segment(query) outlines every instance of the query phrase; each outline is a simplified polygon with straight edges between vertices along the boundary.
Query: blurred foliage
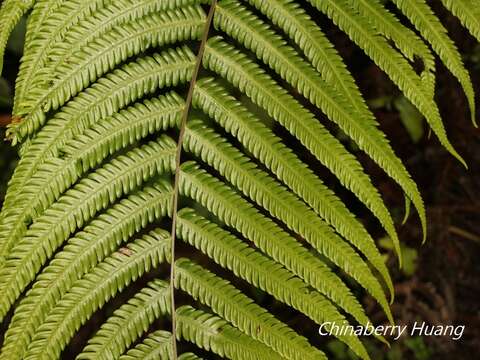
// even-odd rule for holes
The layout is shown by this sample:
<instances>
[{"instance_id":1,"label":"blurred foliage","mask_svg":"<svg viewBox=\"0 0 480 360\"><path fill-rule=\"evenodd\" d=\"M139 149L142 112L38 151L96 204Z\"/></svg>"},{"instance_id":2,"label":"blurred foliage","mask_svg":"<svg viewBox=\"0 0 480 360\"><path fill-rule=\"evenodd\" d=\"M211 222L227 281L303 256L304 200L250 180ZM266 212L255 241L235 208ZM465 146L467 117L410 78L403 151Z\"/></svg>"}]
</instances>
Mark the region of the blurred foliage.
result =
<instances>
[{"instance_id":1,"label":"blurred foliage","mask_svg":"<svg viewBox=\"0 0 480 360\"><path fill-rule=\"evenodd\" d=\"M425 125L424 118L414 105L403 95L397 96L384 96L372 99L369 102L369 106L373 109L385 109L389 111L394 111L398 112L400 120L408 133L413 143L418 143L423 138L425 131Z\"/></svg>"},{"instance_id":2,"label":"blurred foliage","mask_svg":"<svg viewBox=\"0 0 480 360\"><path fill-rule=\"evenodd\" d=\"M403 264L401 270L403 274L407 277L411 277L415 273L417 266L418 251L414 248L408 246L401 242L401 251L403 259ZM386 237L382 237L378 242L379 246L385 250L389 250L389 254L385 257L393 256L394 247L393 243L390 238Z\"/></svg>"}]
</instances>

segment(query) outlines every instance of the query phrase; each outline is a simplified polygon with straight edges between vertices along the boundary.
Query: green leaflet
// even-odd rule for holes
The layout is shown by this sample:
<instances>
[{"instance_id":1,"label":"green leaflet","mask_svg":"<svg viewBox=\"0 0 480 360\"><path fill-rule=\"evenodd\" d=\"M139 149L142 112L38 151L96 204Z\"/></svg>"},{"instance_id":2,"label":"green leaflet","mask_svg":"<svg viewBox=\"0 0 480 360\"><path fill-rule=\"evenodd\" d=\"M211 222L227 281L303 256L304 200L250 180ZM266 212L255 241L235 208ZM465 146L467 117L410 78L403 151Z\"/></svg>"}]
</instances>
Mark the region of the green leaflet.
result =
<instances>
[{"instance_id":1,"label":"green leaflet","mask_svg":"<svg viewBox=\"0 0 480 360\"><path fill-rule=\"evenodd\" d=\"M20 71L16 97L16 108L20 109L30 102L42 95L42 92L49 80L54 79L57 72L57 67L79 52L90 42L97 40L103 35L112 29L130 21L137 20L150 13L163 11L183 5L193 4L196 0L172 0L168 1L148 0L84 0L80 1L69 1L59 9L60 13L54 18L49 20L36 32L44 35L35 37L31 42L27 42L28 49L33 49L24 60ZM28 89L23 89L22 84L31 84Z\"/></svg>"},{"instance_id":2,"label":"green leaflet","mask_svg":"<svg viewBox=\"0 0 480 360\"><path fill-rule=\"evenodd\" d=\"M310 345L305 339L299 336L291 329L276 319L266 310L257 305L228 282L218 277L187 259L178 259L175 265L177 270L176 287L188 292L191 296L212 308L215 312L251 337L269 346L286 359L326 359L324 354Z\"/></svg>"},{"instance_id":3,"label":"green leaflet","mask_svg":"<svg viewBox=\"0 0 480 360\"><path fill-rule=\"evenodd\" d=\"M125 304L115 311L113 315L108 319L94 336L89 340L87 345L77 357L78 360L95 359L104 359L102 360L116 359L144 332L146 332L151 324L158 318L169 311L168 299L165 285L159 281L143 289Z\"/></svg>"},{"instance_id":4,"label":"green leaflet","mask_svg":"<svg viewBox=\"0 0 480 360\"><path fill-rule=\"evenodd\" d=\"M27 191L34 195L25 201L23 212L6 225L9 229L9 236L3 241L3 252L7 259L12 246L24 235L29 236L27 229L27 222L33 222L32 228L33 232L38 231L44 235L47 223L54 224L58 229L70 227L71 232L77 227L81 227L94 213L106 207L123 193L127 194L146 180L158 174L171 171L174 167L175 145L174 141L164 136L159 139L114 159L78 183L61 197L59 195L79 178L81 174L78 170L78 159L73 157L73 161L62 161L57 159L50 161L40 169L40 174L32 179L33 184L38 185L38 178L48 180L46 187ZM51 230L58 236L61 231L67 236L66 230ZM44 214L44 210L48 208L55 200L59 200ZM41 223L42 231L35 223ZM55 215L61 215L60 219Z\"/></svg>"},{"instance_id":5,"label":"green leaflet","mask_svg":"<svg viewBox=\"0 0 480 360\"><path fill-rule=\"evenodd\" d=\"M415 26L426 40L429 42L434 50L439 56L445 65L459 81L463 88L469 104L472 122L476 127L475 118L475 97L472 83L469 75L462 62L461 56L452 40L449 37L446 30L427 4L424 0L392 0L396 5Z\"/></svg>"},{"instance_id":6,"label":"green leaflet","mask_svg":"<svg viewBox=\"0 0 480 360\"><path fill-rule=\"evenodd\" d=\"M136 359L141 360L150 360L165 359L167 360L172 358L171 348L172 336L169 332L162 330L158 330L151 333L140 343L123 355L119 357L119 360L132 360ZM178 360L202 360L201 358L192 353L188 352L189 353L184 353L178 356Z\"/></svg>"},{"instance_id":7,"label":"green leaflet","mask_svg":"<svg viewBox=\"0 0 480 360\"><path fill-rule=\"evenodd\" d=\"M190 79L194 63L194 55L187 47L173 49L169 49L161 53L148 57L140 58L125 65L100 79L94 84L76 97L65 106L46 124L28 146L28 150L20 161L10 182L5 200L4 209L10 207L15 192L19 191L26 181L35 172L36 167L52 155L57 156L61 147L69 140L102 119L111 115L133 102L162 88L173 86L186 82Z\"/></svg>"},{"instance_id":8,"label":"green leaflet","mask_svg":"<svg viewBox=\"0 0 480 360\"><path fill-rule=\"evenodd\" d=\"M65 144L59 151L67 160L78 164L84 172L98 165L103 159L151 134L179 126L180 118L185 105L183 99L173 91L157 98L146 100L142 103L137 103L106 118L92 126Z\"/></svg>"},{"instance_id":9,"label":"green leaflet","mask_svg":"<svg viewBox=\"0 0 480 360\"><path fill-rule=\"evenodd\" d=\"M325 237L332 241L338 241L325 223L319 219L317 215L301 201L269 177L266 173L261 171L237 150L217 134L210 130L200 122L190 121L186 129L184 144L186 150L197 155L205 162L213 167L233 185L263 208L269 211L272 215L280 220L293 231L301 236L309 242L313 242L317 239ZM373 242L369 244L368 242L354 243L362 251L370 256L376 264L380 263L381 257ZM349 304L347 311L351 311L360 323L364 323L368 321L361 310L355 305L352 310Z\"/></svg>"},{"instance_id":10,"label":"green leaflet","mask_svg":"<svg viewBox=\"0 0 480 360\"><path fill-rule=\"evenodd\" d=\"M8 252L8 245L17 239L17 225L21 230L24 216L28 218L31 214L26 207L32 205L37 205L36 201L31 202L31 193L36 194L43 188L48 188L50 177L54 175L48 165L43 168L47 170L49 177L39 176L33 178L41 164L52 156L58 157L67 142L101 120L112 115L117 111L145 95L153 92L160 88L180 84L190 78L193 65L193 55L187 48L166 50L163 53L140 59L128 64L96 82L95 84L70 102L50 120L28 147L28 151L22 158L16 168L8 188L0 220L0 265ZM179 105L179 100L173 97L169 100ZM114 115L116 119L121 118L125 113ZM84 136L92 136L91 131ZM48 197L56 197L47 192ZM86 157L92 155L87 152ZM54 164L59 162L53 159ZM116 141L114 136L111 141Z\"/></svg>"},{"instance_id":11,"label":"green leaflet","mask_svg":"<svg viewBox=\"0 0 480 360\"><path fill-rule=\"evenodd\" d=\"M317 323L365 324L370 321L344 277L351 278L376 299L393 322L380 275L393 298L393 286L386 265L368 230L334 189L341 185L353 193L377 218L398 249L399 244L393 220L378 191L362 165L355 149L351 151L321 123L327 118L398 184L404 193L407 213L411 201L417 210L426 236L425 208L416 185L388 142L343 60L319 25L318 10L327 16L385 72L426 119L445 147L458 157L448 140L435 100L435 61L426 41L462 84L473 111L473 89L459 54L442 25L424 0L394 1L416 28L401 23L383 0L309 0L312 6L293 0L70 0L5 0L0 11L0 56L14 24L26 13L28 26L15 96L14 121L8 131L14 143L20 143L20 162L11 179L0 219L0 319L13 307L13 316L3 337L0 360L57 359L81 326L112 299L116 310L91 338L78 359L200 359L194 353L174 354L176 340L187 341L207 352L231 359L325 359L324 353L278 319L277 308L252 301L242 290L263 291L269 301L279 302ZM441 1L474 36L480 37L475 17L477 0ZM339 335L339 339L364 360L370 358L358 337ZM182 292L180 304L202 306L200 311L188 305L175 309L173 287ZM138 278L141 287L131 286L126 294L117 295ZM173 219L175 226L173 235L164 230ZM168 266L172 283L166 282Z\"/></svg>"},{"instance_id":12,"label":"green leaflet","mask_svg":"<svg viewBox=\"0 0 480 360\"><path fill-rule=\"evenodd\" d=\"M25 49L16 83L14 106L13 112L16 116L21 114L20 108L27 91L31 91L31 81L34 73L46 65L47 60L43 56L50 47L50 41L56 38L61 41L67 31L76 25L80 19L91 16L96 11L114 0L40 0L36 2L31 14L28 19L27 30L25 40ZM54 16L61 11L62 16Z\"/></svg>"},{"instance_id":13,"label":"green leaflet","mask_svg":"<svg viewBox=\"0 0 480 360\"><path fill-rule=\"evenodd\" d=\"M182 177L180 183L180 191L183 195L188 196L201 204L227 224L234 227L248 239L253 240L257 246L273 258L287 266L293 257L301 259L306 251L290 236L273 223L270 219L264 217L249 203L243 199L230 188L202 170L194 163L183 163L182 168ZM377 299L384 309L386 313L390 318L390 311L382 289L377 279L373 276L368 267L353 249L339 238L332 238L326 237L318 237L306 239L317 251L325 256L355 279ZM321 289L332 296L337 296L335 291L328 291L328 286L323 285ZM343 294L337 301L347 295ZM311 259L309 263L315 263ZM282 241L278 241L280 237ZM345 261L348 257L349 261Z\"/></svg>"},{"instance_id":14,"label":"green leaflet","mask_svg":"<svg viewBox=\"0 0 480 360\"><path fill-rule=\"evenodd\" d=\"M172 358L171 350L172 336L169 332L162 330L158 330L149 334L142 342L131 349L125 354L119 357L119 360L131 360L138 359L147 360L168 359ZM184 359L185 360L189 359L186 356Z\"/></svg>"},{"instance_id":15,"label":"green leaflet","mask_svg":"<svg viewBox=\"0 0 480 360\"><path fill-rule=\"evenodd\" d=\"M333 46L319 28L298 5L287 0L249 0L265 14L278 26L282 28L301 49L326 82L338 90L344 98L348 99L357 114L365 124L369 124L369 135L373 138L368 147L363 148L402 188L415 204L426 236L426 217L422 199L415 183L411 180L410 176L401 162L396 156L383 135L375 128L377 124L373 115L366 105L358 88L353 78L345 66L341 58L336 52ZM400 34L390 36L396 38L400 37L400 42L407 52L413 41L416 45L414 50L418 48L418 53L422 55L427 69L434 67L434 61L429 49L416 36L399 29ZM388 27L393 20L386 19ZM412 61L415 54L411 54ZM397 32L396 28L391 31ZM378 7L373 6L377 11Z\"/></svg>"},{"instance_id":16,"label":"green leaflet","mask_svg":"<svg viewBox=\"0 0 480 360\"><path fill-rule=\"evenodd\" d=\"M302 312L319 324L327 319L334 319L338 323L348 323L345 319L320 292L307 290L307 285L280 264L252 249L226 231L221 229L216 225L198 218L188 219L188 214L181 220L180 231L180 237L211 257L218 263L228 268L239 276L270 294L280 301ZM361 357L366 355L362 344L355 338L339 336L341 340L347 343ZM274 251L278 251L271 246L270 251L265 251L269 256ZM317 304L310 307L312 301ZM335 288L331 293L335 293Z\"/></svg>"},{"instance_id":17,"label":"green leaflet","mask_svg":"<svg viewBox=\"0 0 480 360\"><path fill-rule=\"evenodd\" d=\"M177 309L178 333L178 337L194 343L201 348L208 350L228 359L239 360L274 359L279 357L273 350L261 343L252 339L228 324L227 322L220 318L188 306L183 306Z\"/></svg>"},{"instance_id":18,"label":"green leaflet","mask_svg":"<svg viewBox=\"0 0 480 360\"><path fill-rule=\"evenodd\" d=\"M454 15L458 17L460 21L470 32L479 42L480 40L480 12L478 0L441 0L445 7L451 11Z\"/></svg>"},{"instance_id":19,"label":"green leaflet","mask_svg":"<svg viewBox=\"0 0 480 360\"><path fill-rule=\"evenodd\" d=\"M22 301L13 317L11 326L6 334L3 354L15 355L20 359L23 355L35 332L58 301L60 297L70 289L73 283L94 267L118 247L122 243L127 242L132 235L150 223L159 219L167 213L171 197L167 197L162 193L154 193L151 188L142 194L135 195L111 208L107 213L101 215L87 226L84 231L80 232L68 241L63 252L59 253L51 263L38 277L32 289ZM164 233L156 231L145 237L146 241L154 243L166 238ZM163 252L169 253L168 249ZM48 291L43 290L48 287Z\"/></svg>"},{"instance_id":20,"label":"green leaflet","mask_svg":"<svg viewBox=\"0 0 480 360\"><path fill-rule=\"evenodd\" d=\"M328 168L335 174L345 187L349 189L373 212L393 239L398 239L391 217L380 196L363 170L361 165L343 146L337 139L330 134L312 114L307 111L255 64L250 61L247 57L230 46L222 42L220 38L214 38L209 41L204 57L205 65L225 77L255 102L268 111L270 115L284 126L294 135Z\"/></svg>"},{"instance_id":21,"label":"green leaflet","mask_svg":"<svg viewBox=\"0 0 480 360\"><path fill-rule=\"evenodd\" d=\"M388 39L392 40L406 58L412 62L415 60L415 56L419 56L422 60L426 72L433 72L435 69L434 58L429 49L422 40L410 29L402 25L395 15L388 11L383 5L380 0L357 0L359 1L348 0L349 4L372 24L375 29Z\"/></svg>"},{"instance_id":22,"label":"green leaflet","mask_svg":"<svg viewBox=\"0 0 480 360\"><path fill-rule=\"evenodd\" d=\"M227 94L225 89L211 79L205 79L197 83L193 97L193 103L215 120L228 132L233 134L246 148L294 192L308 204L343 236L354 243L374 242L361 223L349 211L330 189L325 186L318 177L286 147L276 135L232 97ZM383 261L372 252L368 251L367 257L382 275L388 286L393 298L393 288L390 277Z\"/></svg>"},{"instance_id":23,"label":"green leaflet","mask_svg":"<svg viewBox=\"0 0 480 360\"><path fill-rule=\"evenodd\" d=\"M48 111L57 109L64 104L67 100L104 74L129 57L150 48L174 43L185 40L198 39L204 23L204 14L200 7L190 7L163 13L160 15L154 14L143 17L141 22L132 21L120 29L113 29L102 38L89 44L73 59L60 68L55 77L44 91L43 97L28 105L21 115L27 115L20 124L9 129L15 137L22 138L33 133L45 122L45 115Z\"/></svg>"},{"instance_id":24,"label":"green leaflet","mask_svg":"<svg viewBox=\"0 0 480 360\"><path fill-rule=\"evenodd\" d=\"M0 299L0 317L3 318L10 307L24 289L33 279L42 266L53 254L76 228L77 222L84 223L83 217L91 217L95 211L87 202L83 208L75 208L76 214L65 213L62 208L62 201L58 201L53 208L48 209L39 221L34 224L40 231L31 228L21 242L13 248L11 256L7 260L0 272L1 293L5 295ZM132 195L127 199L120 203L121 212L127 212L131 209L136 209L138 215L132 218L133 222L129 225L130 231L143 227L154 217L158 218L166 213L171 200L171 189L166 184L160 183L152 188L147 188ZM117 230L114 226L122 219L115 217L109 219L107 211L107 218L111 224L103 229L103 233L115 239L118 235L114 233L109 234L108 231ZM114 198L120 195L125 189L117 189L118 193L106 191L97 195L101 201L107 202L110 195ZM64 206L74 203L77 195L81 200L81 192L77 191L71 195L66 195ZM58 213L65 214L62 223L56 223L55 217ZM158 208L152 209L144 205L146 201L153 201ZM143 208L137 209L139 203L143 204ZM133 183L129 186L135 187Z\"/></svg>"},{"instance_id":25,"label":"green leaflet","mask_svg":"<svg viewBox=\"0 0 480 360\"><path fill-rule=\"evenodd\" d=\"M6 0L2 2L0 10L0 22L1 26L0 33L0 76L3 69L3 62L5 50L10 34L20 19L34 4L36 0Z\"/></svg>"},{"instance_id":26,"label":"green leaflet","mask_svg":"<svg viewBox=\"0 0 480 360\"><path fill-rule=\"evenodd\" d=\"M384 70L403 92L406 97L422 112L433 131L437 136L444 147L463 164L465 165L463 158L458 154L449 141L431 92L431 88L425 88L421 82L421 78L417 76L412 68L404 58L391 47L383 37L378 36L365 17L358 15L352 15L349 11L350 5L345 2L347 0L328 0L324 1L314 0L310 0L311 3L324 13L331 18L333 22L349 35L349 37L363 49L375 62L378 66Z\"/></svg>"},{"instance_id":27,"label":"green leaflet","mask_svg":"<svg viewBox=\"0 0 480 360\"><path fill-rule=\"evenodd\" d=\"M104 263L82 279L75 283L70 292L62 298L55 309L50 313L45 322L39 329L29 346L24 359L45 359L58 358L61 352L77 327L85 322L93 313L97 309L118 292L122 290L131 280L136 278L139 271L144 265L141 261L136 262L135 256L122 262L120 256ZM166 314L169 310L169 292L168 284L160 280L154 280L136 295L129 309L139 307L139 302L148 302L153 320L162 314Z\"/></svg>"}]
</instances>

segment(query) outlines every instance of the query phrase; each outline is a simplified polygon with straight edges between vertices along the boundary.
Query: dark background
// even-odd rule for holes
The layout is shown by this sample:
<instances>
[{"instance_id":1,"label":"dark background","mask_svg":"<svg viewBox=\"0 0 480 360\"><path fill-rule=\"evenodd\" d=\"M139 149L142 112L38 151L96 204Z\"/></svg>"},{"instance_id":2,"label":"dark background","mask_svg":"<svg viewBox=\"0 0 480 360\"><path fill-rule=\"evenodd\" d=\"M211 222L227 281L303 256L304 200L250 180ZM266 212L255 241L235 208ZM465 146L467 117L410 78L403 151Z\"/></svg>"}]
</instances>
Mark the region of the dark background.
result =
<instances>
[{"instance_id":1,"label":"dark background","mask_svg":"<svg viewBox=\"0 0 480 360\"><path fill-rule=\"evenodd\" d=\"M394 343L389 353L379 342L367 341L373 359L464 359L473 357L480 348L480 271L480 132L472 126L465 97L456 79L437 60L437 100L452 143L469 165L468 171L441 147L434 136L430 136L421 118L402 97L395 85L339 30L327 23L326 30L358 82L366 99L374 110L381 128L388 136L394 149L406 165L420 189L426 205L429 225L427 243L421 246L421 231L417 217L413 211L406 224L397 226L400 238L404 245L405 269L399 271L395 258L389 253L387 240L380 240L380 245L384 248L396 287L396 300L392 308L398 324L411 324L415 321L425 321L431 324L464 324L466 328L462 340L454 341L446 337L407 338ZM5 138L5 124L9 122L15 78L23 45L22 24L16 30L9 44L0 85L0 137ZM477 98L480 94L480 47L456 19L434 1L434 8L462 53L476 90ZM356 152L382 194L399 225L403 215L404 200L399 188L361 152ZM17 158L16 151L6 142L0 141L0 202L2 199ZM329 340L327 346L333 359L349 359L353 357L339 341ZM377 323L384 321L383 315L370 298L360 294L372 320ZM375 229L374 220L361 208L360 215L371 229ZM301 328L302 317L288 322L296 328ZM408 131L403 121L409 121L414 130ZM373 232L380 239L382 234ZM308 334L313 329L304 329Z\"/></svg>"}]
</instances>

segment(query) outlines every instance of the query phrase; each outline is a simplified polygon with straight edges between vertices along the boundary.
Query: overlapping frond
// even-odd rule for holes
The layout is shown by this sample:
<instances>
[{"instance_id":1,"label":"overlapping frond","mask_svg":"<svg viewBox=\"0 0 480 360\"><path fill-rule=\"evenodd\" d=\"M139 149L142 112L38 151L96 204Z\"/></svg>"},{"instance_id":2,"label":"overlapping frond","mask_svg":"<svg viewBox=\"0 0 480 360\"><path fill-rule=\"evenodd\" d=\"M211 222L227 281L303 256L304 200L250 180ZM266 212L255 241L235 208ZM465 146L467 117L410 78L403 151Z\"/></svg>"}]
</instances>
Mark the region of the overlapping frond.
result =
<instances>
[{"instance_id":1,"label":"overlapping frond","mask_svg":"<svg viewBox=\"0 0 480 360\"><path fill-rule=\"evenodd\" d=\"M135 109L129 108L127 113L113 114L136 100L167 86L174 86L190 79L194 56L187 48L167 50L163 53L140 59L126 65L103 78L70 102L50 120L28 147L28 151L20 161L10 181L0 220L0 265L9 252L9 244L16 242L19 238L17 229L21 229L25 226L22 222L32 217L32 207L38 206L43 197L53 200L57 199L60 193L56 193L49 189L55 186L55 175L63 177L63 185L70 186L82 173L79 169L79 161L84 169L87 160L95 165L102 160L99 156L108 155L104 150L114 151L125 139L120 142L118 138L122 133L121 129L116 127L118 133L110 138L105 138L103 147L93 136L95 132L101 133L107 122L129 122L137 134L127 139L133 140L141 134L152 131L159 125L167 127L176 122L175 115L166 113L166 121L158 125L158 118L150 119L147 114L167 107L166 101L180 113L181 109L181 100L175 97L161 98L144 104L147 109L141 109L142 105L137 105ZM82 155L75 150L76 144L87 141L90 136L93 144L92 155L88 151ZM76 152L75 162L63 161L63 166L57 159L52 159L70 151ZM84 130L106 118L106 120L87 133L83 135ZM132 116L140 116L138 127L132 121ZM41 165L50 159L50 165ZM42 166L44 171L39 171Z\"/></svg>"},{"instance_id":2,"label":"overlapping frond","mask_svg":"<svg viewBox=\"0 0 480 360\"><path fill-rule=\"evenodd\" d=\"M4 296L0 300L0 314L2 319L10 307L25 288L33 279L43 264L47 261L66 239L71 231L69 227L75 225L68 222L68 220L76 222L78 218L67 219L65 224L56 225L54 211L50 214L46 214L44 227L41 222L34 223L45 233L43 237L33 231L25 237L13 250L13 255L8 258L0 272L1 291ZM171 189L165 184L161 183L153 187L149 187L132 195L105 213L103 218L99 217L100 222L93 222L86 229L87 234L91 235L92 229L94 234L98 232L100 236L108 239L112 246L122 238L118 235L128 234L132 235L134 231L143 227L148 223L166 214L171 200ZM61 214L65 213L60 209L56 209ZM82 218L78 220L83 222Z\"/></svg>"},{"instance_id":3,"label":"overlapping frond","mask_svg":"<svg viewBox=\"0 0 480 360\"><path fill-rule=\"evenodd\" d=\"M170 332L162 330L158 330L148 335L142 342L131 349L125 354L119 357L120 360L126 360L143 359L147 360L166 359L171 359L172 357L171 347L172 339L172 335ZM188 357L185 357L184 360L188 359Z\"/></svg>"},{"instance_id":4,"label":"overlapping frond","mask_svg":"<svg viewBox=\"0 0 480 360\"><path fill-rule=\"evenodd\" d=\"M15 105L15 109L22 109L36 97L41 96L41 92L58 71L56 68L73 56L90 42L97 40L108 31L129 22L140 19L149 14L174 9L180 6L195 4L196 0L171 0L167 1L145 0L120 0L112 1L74 1L64 2L53 17L47 17L46 21L41 22L42 26L35 30L37 35L31 41L27 41L26 48L28 55L23 59L18 78ZM27 83L29 88L24 88Z\"/></svg>"},{"instance_id":5,"label":"overlapping frond","mask_svg":"<svg viewBox=\"0 0 480 360\"><path fill-rule=\"evenodd\" d=\"M10 128L16 136L22 137L34 133L45 121L45 115L48 111L57 109L73 96L126 59L151 47L156 47L187 40L197 39L200 35L204 22L204 14L200 7L188 7L157 14L148 15L138 22L134 20L117 29L113 29L100 39L88 44L71 59L59 68L55 76L42 91L42 97L29 103L25 110L27 114L21 122Z\"/></svg>"},{"instance_id":6,"label":"overlapping frond","mask_svg":"<svg viewBox=\"0 0 480 360\"><path fill-rule=\"evenodd\" d=\"M71 290L59 303L53 312L47 317L46 321L39 329L29 346L24 359L45 359L58 358L62 350L78 328L102 305L119 290L136 278L135 273L130 270L126 274L122 272L123 268L116 268L112 266L105 266L105 269L99 267L96 272L88 275L77 283ZM155 297L151 300L157 312L166 313L169 307L168 303L169 295L167 283L159 280L149 284ZM138 297L141 298L149 293L150 288L146 287L143 293L139 292Z\"/></svg>"},{"instance_id":7,"label":"overlapping frond","mask_svg":"<svg viewBox=\"0 0 480 360\"><path fill-rule=\"evenodd\" d=\"M80 360L93 359L102 359L106 360L118 358L136 339L146 332L152 323L158 318L169 311L168 294L163 283L158 281L150 284L149 287L144 288L125 304L120 307L102 326L98 332L91 338L86 346L76 359Z\"/></svg>"},{"instance_id":8,"label":"overlapping frond","mask_svg":"<svg viewBox=\"0 0 480 360\"><path fill-rule=\"evenodd\" d=\"M446 8L450 10L470 32L479 42L480 40L480 11L479 4L477 0L442 0L442 2Z\"/></svg>"},{"instance_id":9,"label":"overlapping frond","mask_svg":"<svg viewBox=\"0 0 480 360\"><path fill-rule=\"evenodd\" d=\"M470 109L472 122L475 124L475 96L469 73L464 67L461 56L453 42L448 35L447 31L424 0L392 0L396 5L415 26L425 39L429 42L444 64L456 77L465 91Z\"/></svg>"},{"instance_id":10,"label":"overlapping frond","mask_svg":"<svg viewBox=\"0 0 480 360\"><path fill-rule=\"evenodd\" d=\"M309 1L321 11L331 18L333 22L349 35L349 37L369 55L381 69L385 71L389 76L397 85L408 99L416 106L425 117L431 128L445 148L461 162L465 164L463 158L458 154L449 141L430 87L422 85L421 79L415 72L413 68L387 41L384 37L380 36L369 22L363 15L352 13L352 6L345 0L329 0L325 1L313 0Z\"/></svg>"},{"instance_id":11,"label":"overlapping frond","mask_svg":"<svg viewBox=\"0 0 480 360\"><path fill-rule=\"evenodd\" d=\"M63 295L69 291L73 283L94 268L123 242L127 241L140 228L135 224L139 207L127 213L121 221L109 227L105 215L100 217L92 223L89 228L69 240L63 252L59 253L37 278L32 288L22 300L14 313L11 325L5 336L4 347L0 355L0 359L22 359L24 354L36 331ZM158 259L169 253L168 233L160 230L150 232L141 239L125 246L128 255L137 257L138 262L143 259ZM159 205L152 199L147 199L152 206L151 210L154 215L154 207ZM105 227L109 230L114 229L106 237L101 230ZM129 259L121 254L114 255L123 261ZM149 271L149 266L137 269L141 272ZM108 216L116 215L114 210ZM121 207L117 207L116 211L121 211ZM155 215L152 219L159 219ZM145 261L143 265L149 265Z\"/></svg>"},{"instance_id":12,"label":"overlapping frond","mask_svg":"<svg viewBox=\"0 0 480 360\"><path fill-rule=\"evenodd\" d=\"M342 144L325 129L318 120L283 89L278 86L259 66L248 59L246 55L238 51L219 38L213 38L209 41L205 54L205 65L227 79L268 112L270 116L278 121L300 140L320 161L336 175L343 185L352 191L377 217L395 242L399 241L390 215L377 191L355 157L348 153Z\"/></svg>"},{"instance_id":13,"label":"overlapping frond","mask_svg":"<svg viewBox=\"0 0 480 360\"><path fill-rule=\"evenodd\" d=\"M0 10L0 24L2 24L0 31L0 74L2 74L5 49L7 45L8 40L11 33L20 19L27 11L33 7L35 0L6 0L2 2Z\"/></svg>"},{"instance_id":14,"label":"overlapping frond","mask_svg":"<svg viewBox=\"0 0 480 360\"><path fill-rule=\"evenodd\" d=\"M318 325L326 323L367 325L371 321L350 288L353 280L379 303L389 320L393 322L384 286L393 301L393 286L388 270L373 238L337 190L341 186L351 192L376 218L401 252L393 217L355 152L333 134L338 129L399 185L408 203L413 202L426 235L426 216L419 190L385 136L344 61L317 22L319 11L329 18L387 74L425 118L446 149L462 160L449 143L435 100L435 52L464 88L474 118L475 112L471 80L448 33L424 0L393 1L414 26L405 24L379 0L309 0L312 6L291 0L24 0L5 0L0 11L0 59L14 24L29 10L24 55L17 80L14 107L15 123L9 127L9 136L20 145L20 161L9 184L0 220L0 319L14 308L0 353L0 360L57 359L83 324L127 287L125 304L119 304L79 353L77 359L200 359L193 352L184 353L183 340L228 359L324 359L327 355L279 319L277 312L241 291L247 284L260 290L279 306L304 315ZM441 1L475 37L480 38L480 25L472 9L477 0ZM370 357L357 335L335 335L362 359ZM182 306L175 308L175 290L182 293ZM180 240L184 243L178 260L174 251ZM170 267L170 282L163 269ZM330 172L325 180L324 167Z\"/></svg>"},{"instance_id":15,"label":"overlapping frond","mask_svg":"<svg viewBox=\"0 0 480 360\"><path fill-rule=\"evenodd\" d=\"M212 310L251 337L269 346L286 359L326 359L325 355L310 345L306 339L301 337L262 308L257 305L250 299L226 281L207 271L187 259L180 259L176 261L177 277L177 286L213 309Z\"/></svg>"},{"instance_id":16,"label":"overlapping frond","mask_svg":"<svg viewBox=\"0 0 480 360\"><path fill-rule=\"evenodd\" d=\"M190 306L183 306L178 309L176 314L178 321L178 337L194 343L201 348L210 351L228 359L239 360L272 359L279 357L272 349L261 343L249 337L240 331L230 325L223 319L200 310L197 310Z\"/></svg>"}]
</instances>

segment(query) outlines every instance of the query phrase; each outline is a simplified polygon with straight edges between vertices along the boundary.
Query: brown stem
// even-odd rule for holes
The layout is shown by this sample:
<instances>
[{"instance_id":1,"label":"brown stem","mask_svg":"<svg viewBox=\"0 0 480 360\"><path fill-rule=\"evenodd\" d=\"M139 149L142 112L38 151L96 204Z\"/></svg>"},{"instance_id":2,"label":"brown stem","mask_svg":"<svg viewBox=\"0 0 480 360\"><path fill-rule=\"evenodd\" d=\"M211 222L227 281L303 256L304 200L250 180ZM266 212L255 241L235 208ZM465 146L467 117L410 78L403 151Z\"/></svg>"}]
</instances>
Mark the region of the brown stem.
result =
<instances>
[{"instance_id":1,"label":"brown stem","mask_svg":"<svg viewBox=\"0 0 480 360\"><path fill-rule=\"evenodd\" d=\"M181 156L186 124L191 106L194 88L201 67L203 55L217 2L217 0L213 0L208 13L203 34L197 56L194 70L187 94L186 103L180 124L180 129L176 152L176 156L175 173L173 195L172 214L171 245L170 285L171 299L172 342L172 348L173 360L177 360L176 331L175 294L175 251L176 229L176 224L178 208L179 187Z\"/></svg>"}]
</instances>

